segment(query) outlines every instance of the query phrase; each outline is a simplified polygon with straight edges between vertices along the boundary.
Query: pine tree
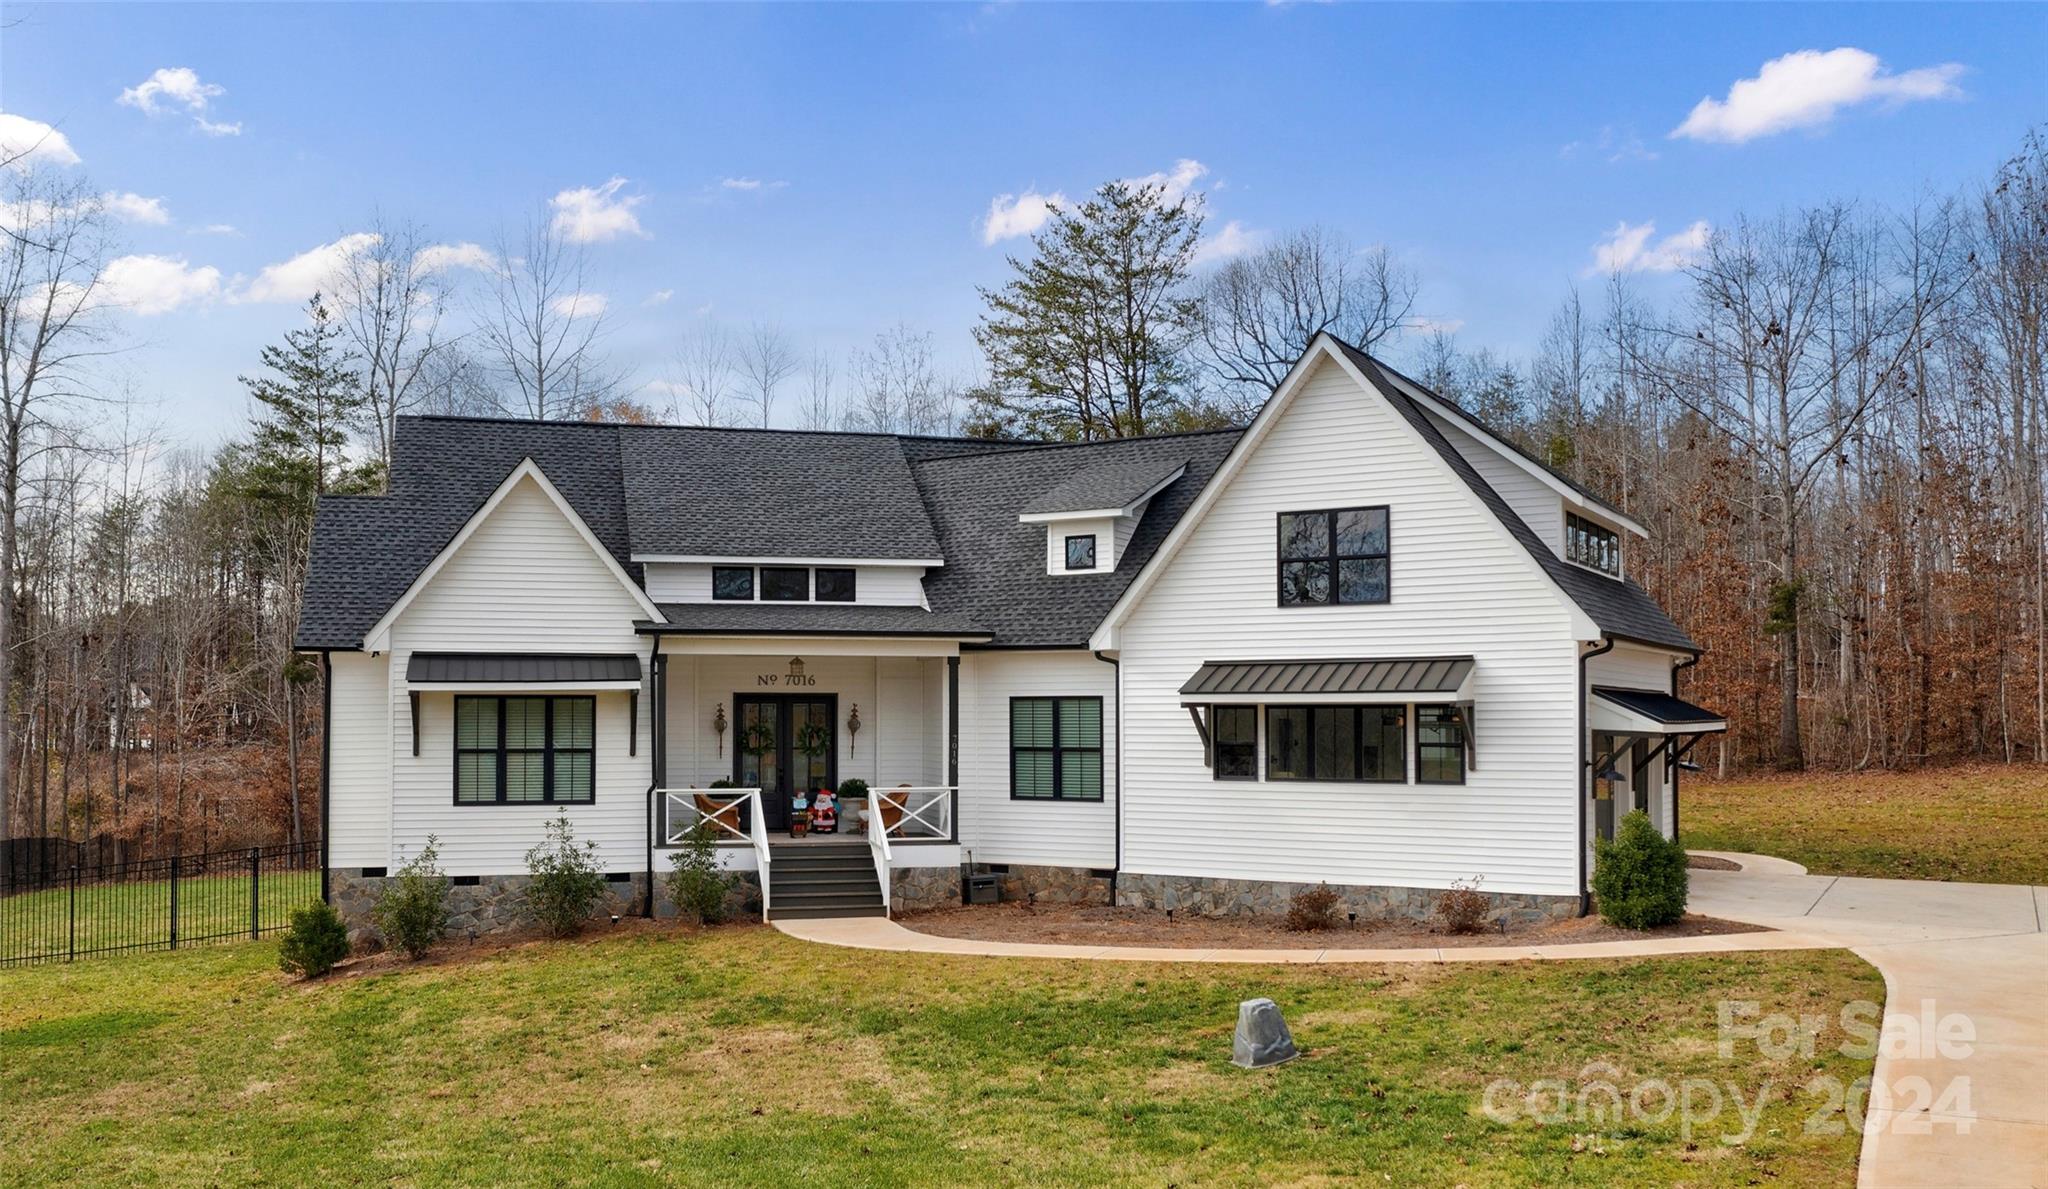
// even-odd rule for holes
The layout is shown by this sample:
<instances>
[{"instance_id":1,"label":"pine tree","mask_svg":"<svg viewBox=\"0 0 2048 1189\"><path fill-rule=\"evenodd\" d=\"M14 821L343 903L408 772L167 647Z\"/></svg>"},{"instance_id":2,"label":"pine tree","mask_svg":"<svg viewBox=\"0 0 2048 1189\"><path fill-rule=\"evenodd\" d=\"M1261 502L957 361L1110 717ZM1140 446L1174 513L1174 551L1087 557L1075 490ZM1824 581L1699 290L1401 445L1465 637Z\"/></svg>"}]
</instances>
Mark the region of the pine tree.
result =
<instances>
[{"instance_id":1,"label":"pine tree","mask_svg":"<svg viewBox=\"0 0 2048 1189\"><path fill-rule=\"evenodd\" d=\"M314 496L333 490L360 487L366 475L350 468L347 459L348 429L367 404L359 373L353 367L358 357L346 346L343 327L318 292L307 303L308 325L285 334L283 344L262 347L260 359L268 374L239 378L260 406L244 461L248 494L262 502L284 506L288 513L310 516Z\"/></svg>"}]
</instances>

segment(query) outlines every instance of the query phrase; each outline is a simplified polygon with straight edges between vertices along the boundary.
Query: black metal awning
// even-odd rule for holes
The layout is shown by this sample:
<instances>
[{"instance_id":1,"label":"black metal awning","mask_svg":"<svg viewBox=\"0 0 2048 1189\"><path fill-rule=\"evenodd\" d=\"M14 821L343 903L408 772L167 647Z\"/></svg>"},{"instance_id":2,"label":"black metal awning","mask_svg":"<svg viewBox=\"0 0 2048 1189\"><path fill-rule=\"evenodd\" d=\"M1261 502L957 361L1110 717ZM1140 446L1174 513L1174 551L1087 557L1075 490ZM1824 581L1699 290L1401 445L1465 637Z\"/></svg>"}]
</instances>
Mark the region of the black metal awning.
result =
<instances>
[{"instance_id":1,"label":"black metal awning","mask_svg":"<svg viewBox=\"0 0 2048 1189\"><path fill-rule=\"evenodd\" d=\"M1474 659L1468 656L1452 657L1205 662L1179 690L1183 702L1321 700L1336 696L1362 697L1368 700L1431 698L1454 701L1464 697L1462 691L1474 669Z\"/></svg>"},{"instance_id":2,"label":"black metal awning","mask_svg":"<svg viewBox=\"0 0 2048 1189\"><path fill-rule=\"evenodd\" d=\"M1593 725L1596 730L1606 725L1638 732L1677 734L1708 733L1725 730L1726 724L1722 715L1662 692L1611 687L1595 687L1592 691L1596 699L1607 704L1607 709L1596 705Z\"/></svg>"},{"instance_id":3,"label":"black metal awning","mask_svg":"<svg viewBox=\"0 0 2048 1189\"><path fill-rule=\"evenodd\" d=\"M583 685L594 683L638 685L642 677L641 658L635 654L452 653L439 652L417 652L410 655L406 676L410 684L516 684Z\"/></svg>"}]
</instances>

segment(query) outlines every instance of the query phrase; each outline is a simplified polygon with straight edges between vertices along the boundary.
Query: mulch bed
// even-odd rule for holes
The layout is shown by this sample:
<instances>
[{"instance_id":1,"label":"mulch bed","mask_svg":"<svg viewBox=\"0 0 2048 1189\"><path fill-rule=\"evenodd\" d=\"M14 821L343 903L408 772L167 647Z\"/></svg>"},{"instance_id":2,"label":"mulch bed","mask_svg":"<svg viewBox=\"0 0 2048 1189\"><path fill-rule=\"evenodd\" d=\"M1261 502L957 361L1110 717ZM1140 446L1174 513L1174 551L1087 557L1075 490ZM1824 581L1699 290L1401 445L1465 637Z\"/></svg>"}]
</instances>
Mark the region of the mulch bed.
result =
<instances>
[{"instance_id":1,"label":"mulch bed","mask_svg":"<svg viewBox=\"0 0 2048 1189\"><path fill-rule=\"evenodd\" d=\"M1170 922L1163 911L1115 907L1008 903L934 910L899 916L899 923L909 929L937 936L1006 942L1176 948L1304 949L1367 948L1425 948L1512 945L1547 945L1760 932L1762 927L1692 914L1674 925L1646 931L1620 930L1592 917L1464 935L1448 935L1411 922L1360 922L1323 931L1291 932L1276 920L1252 917L1216 918L1177 916Z\"/></svg>"},{"instance_id":2,"label":"mulch bed","mask_svg":"<svg viewBox=\"0 0 2048 1189\"><path fill-rule=\"evenodd\" d=\"M1743 867L1738 863L1727 859L1697 854L1688 854L1688 867L1692 869L1707 870L1739 871Z\"/></svg>"}]
</instances>

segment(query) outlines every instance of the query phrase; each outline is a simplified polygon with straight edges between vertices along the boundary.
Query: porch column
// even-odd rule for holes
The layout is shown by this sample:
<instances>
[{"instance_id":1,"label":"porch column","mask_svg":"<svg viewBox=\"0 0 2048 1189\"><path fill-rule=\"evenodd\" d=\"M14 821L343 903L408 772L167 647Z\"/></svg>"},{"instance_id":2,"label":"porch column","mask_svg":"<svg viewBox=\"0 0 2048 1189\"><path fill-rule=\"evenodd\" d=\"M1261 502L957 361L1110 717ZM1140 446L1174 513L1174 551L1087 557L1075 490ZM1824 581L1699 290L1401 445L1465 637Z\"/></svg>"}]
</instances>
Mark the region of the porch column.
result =
<instances>
[{"instance_id":1,"label":"porch column","mask_svg":"<svg viewBox=\"0 0 2048 1189\"><path fill-rule=\"evenodd\" d=\"M960 837L959 821L958 752L959 658L957 653L946 657L947 672L945 706L946 754L947 759L946 782L950 790L949 821L951 825L952 841L957 843Z\"/></svg>"}]
</instances>

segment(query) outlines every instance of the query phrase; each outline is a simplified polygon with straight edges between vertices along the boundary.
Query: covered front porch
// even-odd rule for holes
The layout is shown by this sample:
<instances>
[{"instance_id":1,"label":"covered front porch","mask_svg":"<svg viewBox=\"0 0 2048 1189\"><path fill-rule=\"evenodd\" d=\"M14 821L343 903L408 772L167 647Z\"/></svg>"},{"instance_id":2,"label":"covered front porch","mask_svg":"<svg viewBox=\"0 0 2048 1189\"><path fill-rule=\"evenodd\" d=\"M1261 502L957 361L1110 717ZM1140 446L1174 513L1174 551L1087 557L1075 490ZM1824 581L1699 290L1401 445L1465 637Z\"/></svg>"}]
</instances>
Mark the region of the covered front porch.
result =
<instances>
[{"instance_id":1,"label":"covered front porch","mask_svg":"<svg viewBox=\"0 0 2048 1189\"><path fill-rule=\"evenodd\" d=\"M1680 773L1699 769L1685 757L1703 737L1727 730L1722 716L1672 695L1653 691L1597 686L1592 689L1588 707L1588 723L1591 733L1592 836L1613 839L1619 818L1634 810L1643 810L1662 833L1676 838L1679 824L1678 794Z\"/></svg>"},{"instance_id":2,"label":"covered front porch","mask_svg":"<svg viewBox=\"0 0 2048 1189\"><path fill-rule=\"evenodd\" d=\"M670 855L701 825L711 836L722 868L756 874L767 914L826 915L825 910L888 912L917 884L924 899L936 883L957 899L959 862L958 699L959 635L879 636L827 635L727 636L676 632L655 634L649 669L654 732L649 813L657 878L670 867Z\"/></svg>"}]
</instances>

